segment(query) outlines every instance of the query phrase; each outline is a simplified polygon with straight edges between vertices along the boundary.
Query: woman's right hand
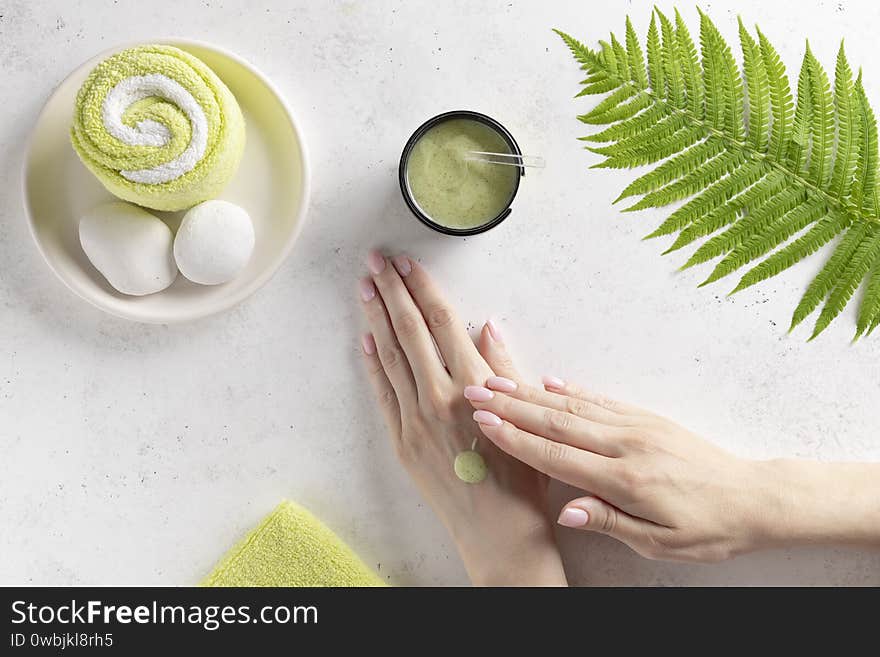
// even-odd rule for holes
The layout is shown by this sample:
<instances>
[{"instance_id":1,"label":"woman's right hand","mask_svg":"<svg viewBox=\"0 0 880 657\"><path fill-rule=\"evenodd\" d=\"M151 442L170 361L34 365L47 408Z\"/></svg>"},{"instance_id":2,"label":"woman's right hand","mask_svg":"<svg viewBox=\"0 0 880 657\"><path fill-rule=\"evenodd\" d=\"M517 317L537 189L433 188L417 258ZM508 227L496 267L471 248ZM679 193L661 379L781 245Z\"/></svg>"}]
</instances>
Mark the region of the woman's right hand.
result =
<instances>
[{"instance_id":1,"label":"woman's right hand","mask_svg":"<svg viewBox=\"0 0 880 657\"><path fill-rule=\"evenodd\" d=\"M561 525L608 534L647 558L688 561L716 561L759 548L803 543L838 542L880 545L880 479L877 464L826 464L797 460L751 461L738 458L666 419L639 408L589 393L551 377L545 378L544 390L494 378L479 386L470 386L463 392L476 410L474 416L484 434L499 448L549 476L589 492L565 505L558 518Z\"/></svg>"}]
</instances>

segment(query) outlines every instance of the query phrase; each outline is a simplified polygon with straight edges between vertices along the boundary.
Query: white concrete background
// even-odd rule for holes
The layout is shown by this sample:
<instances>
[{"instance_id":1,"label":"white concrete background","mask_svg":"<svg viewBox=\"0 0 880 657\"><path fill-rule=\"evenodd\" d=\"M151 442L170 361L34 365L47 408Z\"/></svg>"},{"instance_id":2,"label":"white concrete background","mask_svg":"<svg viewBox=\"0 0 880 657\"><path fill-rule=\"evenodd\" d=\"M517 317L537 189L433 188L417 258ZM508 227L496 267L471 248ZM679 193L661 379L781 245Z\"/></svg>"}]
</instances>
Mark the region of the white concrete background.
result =
<instances>
[{"instance_id":1,"label":"white concrete background","mask_svg":"<svg viewBox=\"0 0 880 657\"><path fill-rule=\"evenodd\" d=\"M526 371L554 373L663 412L743 456L766 457L785 455L827 459L880 459L880 336L851 347L852 311L815 343L805 345L806 329L786 336L789 315L820 259L728 301L726 284L696 290L705 270L674 274L681 258L659 256L663 244L638 240L663 214L621 215L609 204L633 174L586 170L597 158L579 148L582 126L573 118L593 101L571 99L582 76L551 28L557 25L590 43L621 27L628 11L644 35L652 2L257 2L0 0L0 154L0 584L193 584L227 548L284 496L307 505L395 584L463 584L467 579L452 544L394 460L359 366L357 339L362 325L353 285L370 245L410 251L435 273L472 325L497 316ZM316 183L307 226L288 261L265 288L232 312L182 326L143 326L108 317L70 295L45 267L27 233L18 186L24 139L49 92L78 63L118 42L182 35L217 43L251 60L274 80L305 124ZM467 241L433 234L410 217L397 191L396 163L404 141L422 119L452 108L472 108L494 115L510 128L526 151L546 156L548 167L524 180L512 217L501 228ZM880 554L827 548L764 553L709 567L646 562L610 539L565 532L561 540L572 583L591 585L770 584L880 584ZM741 0L703 3L725 34L735 40L737 12L761 27L796 71L805 38L829 67L843 35L854 66L864 64L868 95L880 103L880 69L875 60L880 5L870 2L812 2L793 14L780 4ZM696 10L687 6L686 18L696 28Z\"/></svg>"}]
</instances>

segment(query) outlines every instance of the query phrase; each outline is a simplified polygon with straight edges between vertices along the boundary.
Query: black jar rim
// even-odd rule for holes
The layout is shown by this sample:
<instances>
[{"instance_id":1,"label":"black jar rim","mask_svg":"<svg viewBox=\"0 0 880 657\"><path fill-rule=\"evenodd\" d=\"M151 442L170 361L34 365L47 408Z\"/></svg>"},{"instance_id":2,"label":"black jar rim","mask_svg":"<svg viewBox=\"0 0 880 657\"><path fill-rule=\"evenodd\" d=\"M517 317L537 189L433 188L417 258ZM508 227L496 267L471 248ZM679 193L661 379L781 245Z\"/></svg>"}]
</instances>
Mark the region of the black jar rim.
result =
<instances>
[{"instance_id":1,"label":"black jar rim","mask_svg":"<svg viewBox=\"0 0 880 657\"><path fill-rule=\"evenodd\" d=\"M513 202L517 194L521 177L525 175L524 167L520 167L520 175L516 177L514 187L507 205L497 216L485 223L475 227L459 229L445 226L434 221L421 210L411 194L407 180L406 169L410 154L415 144L429 129L442 122L454 119L468 119L480 122L496 131L506 142L512 154L522 155L520 148L510 132L498 121L484 114L468 110L455 110L436 115L425 122L414 132L405 145L399 162L399 183L404 200L411 211L421 222L434 230L444 234L458 236L469 236L485 232L499 224L511 214Z\"/></svg>"}]
</instances>

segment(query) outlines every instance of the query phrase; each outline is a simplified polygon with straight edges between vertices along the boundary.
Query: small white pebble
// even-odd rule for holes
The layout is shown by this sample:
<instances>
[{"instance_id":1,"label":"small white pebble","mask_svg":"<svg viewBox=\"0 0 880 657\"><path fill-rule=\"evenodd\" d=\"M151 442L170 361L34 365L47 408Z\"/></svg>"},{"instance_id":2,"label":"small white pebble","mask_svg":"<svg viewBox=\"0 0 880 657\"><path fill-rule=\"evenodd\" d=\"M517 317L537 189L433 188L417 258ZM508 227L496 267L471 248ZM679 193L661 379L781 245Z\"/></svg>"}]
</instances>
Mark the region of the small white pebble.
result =
<instances>
[{"instance_id":1,"label":"small white pebble","mask_svg":"<svg viewBox=\"0 0 880 657\"><path fill-rule=\"evenodd\" d=\"M177 265L183 275L193 282L206 285L215 285L230 281L245 267L251 256L255 241L253 225L247 211L232 203L219 200L210 200L194 206L184 216L174 242L173 250Z\"/></svg>"},{"instance_id":2,"label":"small white pebble","mask_svg":"<svg viewBox=\"0 0 880 657\"><path fill-rule=\"evenodd\" d=\"M117 291L129 295L142 296L160 291L172 284L178 273L172 253L173 234L164 222L138 206L123 202L111 202L94 207L82 216L79 226L80 243L86 255L92 264Z\"/></svg>"}]
</instances>

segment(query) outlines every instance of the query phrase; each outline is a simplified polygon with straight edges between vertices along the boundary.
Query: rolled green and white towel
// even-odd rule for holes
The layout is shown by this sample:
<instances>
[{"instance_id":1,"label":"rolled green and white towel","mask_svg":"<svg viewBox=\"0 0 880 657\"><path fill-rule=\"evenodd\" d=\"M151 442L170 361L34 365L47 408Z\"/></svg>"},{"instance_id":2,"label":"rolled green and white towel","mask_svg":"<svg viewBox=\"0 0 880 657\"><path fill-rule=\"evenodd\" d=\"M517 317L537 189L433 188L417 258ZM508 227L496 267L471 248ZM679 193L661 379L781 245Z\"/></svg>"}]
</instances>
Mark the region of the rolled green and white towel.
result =
<instances>
[{"instance_id":1,"label":"rolled green and white towel","mask_svg":"<svg viewBox=\"0 0 880 657\"><path fill-rule=\"evenodd\" d=\"M233 94L209 67L196 57L175 47L163 45L147 45L124 50L99 63L78 91L71 135L72 144L82 161L111 193L127 201L158 210L181 210L217 196L232 178L239 164L245 143L244 118Z\"/></svg>"}]
</instances>

